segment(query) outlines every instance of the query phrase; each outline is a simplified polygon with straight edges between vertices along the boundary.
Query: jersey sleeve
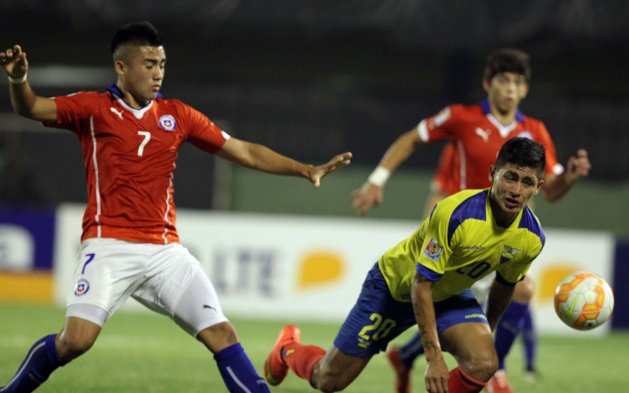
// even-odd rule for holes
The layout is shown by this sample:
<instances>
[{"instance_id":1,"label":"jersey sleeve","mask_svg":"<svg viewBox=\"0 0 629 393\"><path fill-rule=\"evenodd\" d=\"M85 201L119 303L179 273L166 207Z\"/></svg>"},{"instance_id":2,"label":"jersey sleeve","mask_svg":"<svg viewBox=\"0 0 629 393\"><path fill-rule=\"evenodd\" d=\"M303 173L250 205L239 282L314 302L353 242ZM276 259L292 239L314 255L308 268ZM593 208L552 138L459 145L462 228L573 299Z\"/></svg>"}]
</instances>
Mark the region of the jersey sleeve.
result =
<instances>
[{"instance_id":1,"label":"jersey sleeve","mask_svg":"<svg viewBox=\"0 0 629 393\"><path fill-rule=\"evenodd\" d=\"M203 114L193 108L186 105L182 106L189 131L186 139L195 146L209 153L214 153L221 149L224 144L230 137L230 135L222 130Z\"/></svg>"},{"instance_id":2,"label":"jersey sleeve","mask_svg":"<svg viewBox=\"0 0 629 393\"><path fill-rule=\"evenodd\" d=\"M451 137L456 131L460 115L460 105L452 105L443 109L436 115L424 119L417 125L417 131L421 139L425 143L429 143L446 138Z\"/></svg>"},{"instance_id":3,"label":"jersey sleeve","mask_svg":"<svg viewBox=\"0 0 629 393\"><path fill-rule=\"evenodd\" d=\"M423 235L423 240L418 260L417 259L416 271L431 281L435 282L440 280L446 270L446 265L452 253L452 249L448 235L449 212L441 206L437 204L428 220L423 224L426 226Z\"/></svg>"},{"instance_id":4,"label":"jersey sleeve","mask_svg":"<svg viewBox=\"0 0 629 393\"><path fill-rule=\"evenodd\" d=\"M555 145L547 129L543 123L539 121L538 125L538 129L537 142L543 145L545 149L546 161L546 168L545 173L548 174L560 175L564 172L564 167L559 163L557 158Z\"/></svg>"},{"instance_id":5,"label":"jersey sleeve","mask_svg":"<svg viewBox=\"0 0 629 393\"><path fill-rule=\"evenodd\" d=\"M43 122L44 126L65 129L78 133L82 128L80 124L91 117L96 111L98 103L98 93L94 92L80 92L67 95L54 97L57 108L57 120L54 122Z\"/></svg>"}]
</instances>

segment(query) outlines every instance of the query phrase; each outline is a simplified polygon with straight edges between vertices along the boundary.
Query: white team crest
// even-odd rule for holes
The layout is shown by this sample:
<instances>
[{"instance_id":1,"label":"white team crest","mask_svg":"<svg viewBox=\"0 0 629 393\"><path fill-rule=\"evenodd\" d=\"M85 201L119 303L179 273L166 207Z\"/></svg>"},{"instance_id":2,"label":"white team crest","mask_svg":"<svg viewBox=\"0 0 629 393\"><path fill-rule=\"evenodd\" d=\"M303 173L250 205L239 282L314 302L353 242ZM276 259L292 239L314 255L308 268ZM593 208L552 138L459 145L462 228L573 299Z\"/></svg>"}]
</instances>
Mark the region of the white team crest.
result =
<instances>
[{"instance_id":1,"label":"white team crest","mask_svg":"<svg viewBox=\"0 0 629 393\"><path fill-rule=\"evenodd\" d=\"M476 135L480 136L482 138L484 142L488 142L489 132L488 130L485 130L479 127L477 127L475 131Z\"/></svg>"},{"instance_id":2,"label":"white team crest","mask_svg":"<svg viewBox=\"0 0 629 393\"><path fill-rule=\"evenodd\" d=\"M162 128L167 131L173 131L176 127L176 122L175 118L171 115L162 115L159 119L159 123L161 127Z\"/></svg>"},{"instance_id":3,"label":"white team crest","mask_svg":"<svg viewBox=\"0 0 629 393\"><path fill-rule=\"evenodd\" d=\"M527 138L533 140L533 136L532 136L531 132L524 130L518 134L518 138L519 137Z\"/></svg>"},{"instance_id":4,"label":"white team crest","mask_svg":"<svg viewBox=\"0 0 629 393\"><path fill-rule=\"evenodd\" d=\"M438 260L441 255L443 251L443 248L439 245L438 241L432 238L431 238L427 245L426 246L423 251L423 254L431 260L435 262Z\"/></svg>"}]
</instances>

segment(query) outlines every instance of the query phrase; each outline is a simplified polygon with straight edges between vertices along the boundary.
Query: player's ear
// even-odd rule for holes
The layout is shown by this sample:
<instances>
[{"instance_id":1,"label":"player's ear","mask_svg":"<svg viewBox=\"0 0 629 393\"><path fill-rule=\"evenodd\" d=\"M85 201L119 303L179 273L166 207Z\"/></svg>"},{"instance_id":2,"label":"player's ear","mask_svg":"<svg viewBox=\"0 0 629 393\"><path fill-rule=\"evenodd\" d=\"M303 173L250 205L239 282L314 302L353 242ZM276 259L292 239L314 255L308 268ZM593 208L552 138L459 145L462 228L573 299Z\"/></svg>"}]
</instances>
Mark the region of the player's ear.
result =
<instances>
[{"instance_id":1,"label":"player's ear","mask_svg":"<svg viewBox=\"0 0 629 393\"><path fill-rule=\"evenodd\" d=\"M489 168L489 172L488 177L490 182L492 183L494 182L494 178L496 171L496 167L495 165L491 165Z\"/></svg>"},{"instance_id":2,"label":"player's ear","mask_svg":"<svg viewBox=\"0 0 629 393\"><path fill-rule=\"evenodd\" d=\"M485 92L488 93L489 93L490 89L490 80L484 79L483 78L482 85L482 86Z\"/></svg>"},{"instance_id":3,"label":"player's ear","mask_svg":"<svg viewBox=\"0 0 629 393\"><path fill-rule=\"evenodd\" d=\"M114 68L116 73L118 77L125 75L127 71L127 65L121 60L119 59L114 61Z\"/></svg>"},{"instance_id":4,"label":"player's ear","mask_svg":"<svg viewBox=\"0 0 629 393\"><path fill-rule=\"evenodd\" d=\"M539 192L541 188L544 183L543 177L539 182L538 181L536 192L535 190L535 194L536 196Z\"/></svg>"}]
</instances>

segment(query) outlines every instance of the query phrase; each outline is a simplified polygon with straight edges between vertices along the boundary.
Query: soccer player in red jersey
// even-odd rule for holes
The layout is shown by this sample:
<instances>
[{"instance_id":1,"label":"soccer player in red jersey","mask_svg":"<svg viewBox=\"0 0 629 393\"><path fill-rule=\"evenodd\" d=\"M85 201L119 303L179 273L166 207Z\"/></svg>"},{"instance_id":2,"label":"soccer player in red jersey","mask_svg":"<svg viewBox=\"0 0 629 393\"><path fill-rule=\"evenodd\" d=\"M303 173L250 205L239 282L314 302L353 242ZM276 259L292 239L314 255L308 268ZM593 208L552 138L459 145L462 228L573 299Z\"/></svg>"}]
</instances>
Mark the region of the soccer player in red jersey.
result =
<instances>
[{"instance_id":1,"label":"soccer player in red jersey","mask_svg":"<svg viewBox=\"0 0 629 393\"><path fill-rule=\"evenodd\" d=\"M53 371L86 352L95 342L104 324L130 296L153 310L168 316L211 351L229 392L269 392L269 388L257 372L240 344L234 327L224 315L214 287L196 259L179 243L174 202L173 175L178 149L186 141L207 152L249 168L276 174L305 177L317 188L324 176L350 163L351 153L339 154L323 165L315 166L304 164L279 154L264 146L234 138L220 129L201 113L180 101L163 99L159 94L164 78L166 53L158 32L148 21L124 26L114 34L111 46L117 81L104 92L82 92L50 99L35 95L27 79L28 63L26 53L17 45L0 53L0 62L9 77L9 91L14 111L24 117L74 132L80 140L87 177L88 201L83 220L83 230L74 287L68 296L65 323L60 332L43 337L32 346L13 378L0 391L15 393L31 392L46 380Z\"/></svg>"},{"instance_id":2,"label":"soccer player in red jersey","mask_svg":"<svg viewBox=\"0 0 629 393\"><path fill-rule=\"evenodd\" d=\"M543 122L525 115L518 110L519 105L529 91L530 72L529 55L521 51L512 49L501 49L488 54L482 83L488 97L479 103L471 105L450 105L435 115L422 120L417 126L398 137L386 152L377 167L360 189L353 193L353 209L357 214L366 215L370 209L382 203L384 186L390 175L421 145L440 140L450 140L449 175L437 177L446 180L442 185L443 196L462 190L489 187L487 169L495 159L500 147L509 137L522 136L530 138L543 145L546 151L546 171L541 192L548 201L557 201L581 178L588 175L591 165L585 150L578 150L575 156L569 158L566 169L558 163L554 144ZM512 345L533 293L533 284L531 278L526 278L516 285L512 303L497 328L496 339L497 349L500 360L500 369L487 388L496 392L511 392L504 370L504 358ZM417 352L410 351L409 355L402 361L393 354L398 379L397 392L409 392L408 373ZM404 347L413 347L412 342Z\"/></svg>"}]
</instances>

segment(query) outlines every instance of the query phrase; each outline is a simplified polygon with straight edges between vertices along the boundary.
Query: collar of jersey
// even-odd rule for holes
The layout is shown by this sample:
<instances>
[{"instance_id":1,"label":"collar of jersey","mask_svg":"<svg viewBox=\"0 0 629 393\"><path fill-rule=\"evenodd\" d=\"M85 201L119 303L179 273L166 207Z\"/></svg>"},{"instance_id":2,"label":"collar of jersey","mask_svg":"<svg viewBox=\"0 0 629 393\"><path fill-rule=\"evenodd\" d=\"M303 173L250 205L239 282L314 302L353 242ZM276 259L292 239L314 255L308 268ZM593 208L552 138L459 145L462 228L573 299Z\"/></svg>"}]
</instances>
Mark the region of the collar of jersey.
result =
<instances>
[{"instance_id":1,"label":"collar of jersey","mask_svg":"<svg viewBox=\"0 0 629 393\"><path fill-rule=\"evenodd\" d=\"M124 94L116 84L111 84L113 85L108 86L106 90L110 92L127 110L134 114L135 117L139 119L142 118L143 114L152 106L154 100L150 100L145 106L139 109L134 108L124 100ZM157 93L157 98L162 98L161 93Z\"/></svg>"},{"instance_id":2,"label":"collar of jersey","mask_svg":"<svg viewBox=\"0 0 629 393\"><path fill-rule=\"evenodd\" d=\"M480 103L482 109L485 114L491 114L491 110L490 105L488 99L483 99ZM519 110L517 110L516 113L515 117L516 121L521 122L525 121L524 120L524 114Z\"/></svg>"}]
</instances>

